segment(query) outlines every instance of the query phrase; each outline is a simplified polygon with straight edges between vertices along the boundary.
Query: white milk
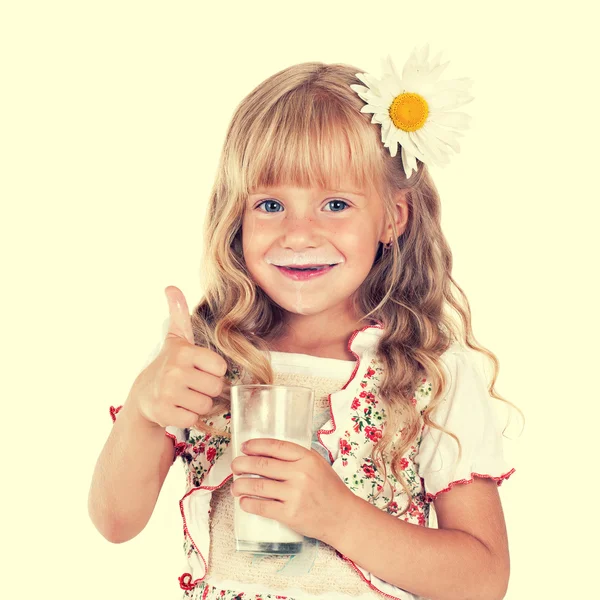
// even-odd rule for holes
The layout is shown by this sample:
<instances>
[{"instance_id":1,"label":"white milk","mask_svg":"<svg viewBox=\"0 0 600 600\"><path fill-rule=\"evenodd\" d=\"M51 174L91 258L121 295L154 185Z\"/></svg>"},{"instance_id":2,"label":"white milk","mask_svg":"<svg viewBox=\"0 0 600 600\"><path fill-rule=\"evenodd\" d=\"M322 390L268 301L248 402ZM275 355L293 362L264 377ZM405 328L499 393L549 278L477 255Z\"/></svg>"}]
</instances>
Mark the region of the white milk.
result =
<instances>
[{"instance_id":1,"label":"white milk","mask_svg":"<svg viewBox=\"0 0 600 600\"><path fill-rule=\"evenodd\" d=\"M273 519L246 512L240 506L240 497L236 495L234 505L234 523L236 540L244 542L277 543L302 543L305 537L283 524ZM284 439L280 436L267 436L263 434L252 432L243 432L233 448L233 458L237 457L236 450L246 440L263 437L272 437L276 439ZM307 446L304 440L286 438L288 440L309 449L311 444ZM261 476L250 474L233 476L235 480L240 477L260 478Z\"/></svg>"}]
</instances>

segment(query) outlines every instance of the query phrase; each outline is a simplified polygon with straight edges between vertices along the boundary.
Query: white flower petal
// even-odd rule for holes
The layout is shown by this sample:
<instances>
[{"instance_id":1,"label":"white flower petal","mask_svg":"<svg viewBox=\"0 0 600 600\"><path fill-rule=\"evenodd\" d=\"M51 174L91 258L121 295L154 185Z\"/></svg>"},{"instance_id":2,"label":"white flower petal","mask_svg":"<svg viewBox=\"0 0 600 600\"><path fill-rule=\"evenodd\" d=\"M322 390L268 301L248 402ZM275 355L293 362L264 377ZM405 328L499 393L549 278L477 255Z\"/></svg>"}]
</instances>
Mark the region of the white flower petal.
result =
<instances>
[{"instance_id":1,"label":"white flower petal","mask_svg":"<svg viewBox=\"0 0 600 600\"><path fill-rule=\"evenodd\" d=\"M402 75L402 79L403 81L409 77L413 77L417 70L418 66L418 61L416 57L416 50L413 50L411 54L407 60L403 68Z\"/></svg>"},{"instance_id":2,"label":"white flower petal","mask_svg":"<svg viewBox=\"0 0 600 600\"><path fill-rule=\"evenodd\" d=\"M427 164L431 163L434 156L430 149L426 139L423 136L421 132L423 130L418 130L413 132L409 132L410 139L416 147L420 149L421 156L417 155L421 160Z\"/></svg>"},{"instance_id":3,"label":"white flower petal","mask_svg":"<svg viewBox=\"0 0 600 600\"><path fill-rule=\"evenodd\" d=\"M428 62L429 48L429 43L427 43L418 51L417 56L418 61L421 65Z\"/></svg>"},{"instance_id":4,"label":"white flower petal","mask_svg":"<svg viewBox=\"0 0 600 600\"><path fill-rule=\"evenodd\" d=\"M354 91L359 94L365 94L369 92L369 88L366 88L368 87L357 84L351 84L349 87Z\"/></svg>"},{"instance_id":5,"label":"white flower petal","mask_svg":"<svg viewBox=\"0 0 600 600\"><path fill-rule=\"evenodd\" d=\"M417 166L416 158L408 152L407 153L406 148L402 147L401 154L402 162L405 173L407 178L410 178L413 170L417 171L418 167Z\"/></svg>"},{"instance_id":6,"label":"white flower petal","mask_svg":"<svg viewBox=\"0 0 600 600\"><path fill-rule=\"evenodd\" d=\"M368 79L367 80L368 74L364 73L356 73L355 76L367 86L370 86Z\"/></svg>"},{"instance_id":7,"label":"white flower petal","mask_svg":"<svg viewBox=\"0 0 600 600\"><path fill-rule=\"evenodd\" d=\"M431 70L428 76L428 80L432 82L434 82L439 79L440 76L450 63L448 60L447 62L438 65Z\"/></svg>"},{"instance_id":8,"label":"white flower petal","mask_svg":"<svg viewBox=\"0 0 600 600\"><path fill-rule=\"evenodd\" d=\"M361 108L360 112L367 113L376 113L381 112L381 108L377 106L374 106L370 104L366 104Z\"/></svg>"},{"instance_id":9,"label":"white flower petal","mask_svg":"<svg viewBox=\"0 0 600 600\"><path fill-rule=\"evenodd\" d=\"M449 147L434 136L428 136L424 130L420 130L415 133L418 138L420 143L420 147L425 146L430 155L438 165L443 164L447 159Z\"/></svg>"},{"instance_id":10,"label":"white flower petal","mask_svg":"<svg viewBox=\"0 0 600 600\"><path fill-rule=\"evenodd\" d=\"M360 73L355 75L368 86L372 92L378 95L380 94L380 81L375 77L369 74L365 73Z\"/></svg>"},{"instance_id":11,"label":"white flower petal","mask_svg":"<svg viewBox=\"0 0 600 600\"><path fill-rule=\"evenodd\" d=\"M382 95L376 95L371 93L366 96L366 101L368 101L371 105L378 106L382 108L382 110L387 110L389 107L393 98L390 99L389 95L385 90Z\"/></svg>"},{"instance_id":12,"label":"white flower petal","mask_svg":"<svg viewBox=\"0 0 600 600\"><path fill-rule=\"evenodd\" d=\"M399 135L403 132L397 128L392 124L392 129L391 127L389 138L391 144L391 139L396 144L401 146L401 135Z\"/></svg>"},{"instance_id":13,"label":"white flower petal","mask_svg":"<svg viewBox=\"0 0 600 600\"><path fill-rule=\"evenodd\" d=\"M423 154L418 146L414 142L411 136L412 132L406 132L398 128L398 138L401 145L406 148L408 153L412 154L421 160L424 158Z\"/></svg>"},{"instance_id":14,"label":"white flower petal","mask_svg":"<svg viewBox=\"0 0 600 600\"><path fill-rule=\"evenodd\" d=\"M435 83L436 91L439 90L441 91L446 90L452 90L464 92L469 92L471 87L473 84L473 80L469 78L459 78L455 79L440 81Z\"/></svg>"},{"instance_id":15,"label":"white flower petal","mask_svg":"<svg viewBox=\"0 0 600 600\"><path fill-rule=\"evenodd\" d=\"M381 140L384 145L386 145L389 134L390 129L392 125L391 121L389 119L384 121L381 124Z\"/></svg>"},{"instance_id":16,"label":"white flower petal","mask_svg":"<svg viewBox=\"0 0 600 600\"><path fill-rule=\"evenodd\" d=\"M383 72L385 75L381 78L385 78L386 75L391 76L396 79L399 79L399 75L392 60L391 55L388 54L383 64Z\"/></svg>"},{"instance_id":17,"label":"white flower petal","mask_svg":"<svg viewBox=\"0 0 600 600\"><path fill-rule=\"evenodd\" d=\"M383 123L391 123L391 120L389 115L389 111L385 110L384 110L373 115L373 119L372 122Z\"/></svg>"},{"instance_id":18,"label":"white flower petal","mask_svg":"<svg viewBox=\"0 0 600 600\"><path fill-rule=\"evenodd\" d=\"M474 98L463 92L458 92L454 90L443 90L435 93L429 96L428 101L433 111L450 111L471 101Z\"/></svg>"},{"instance_id":19,"label":"white flower petal","mask_svg":"<svg viewBox=\"0 0 600 600\"><path fill-rule=\"evenodd\" d=\"M385 146L389 147L390 155L394 158L397 154L398 148L398 144L396 140L392 138L391 143L386 143Z\"/></svg>"},{"instance_id":20,"label":"white flower petal","mask_svg":"<svg viewBox=\"0 0 600 600\"><path fill-rule=\"evenodd\" d=\"M436 112L434 113L430 113L429 117L432 122L448 127L458 129L467 129L471 120L471 116L462 112Z\"/></svg>"},{"instance_id":21,"label":"white flower petal","mask_svg":"<svg viewBox=\"0 0 600 600\"><path fill-rule=\"evenodd\" d=\"M451 130L445 129L437 124L430 121L428 121L423 128L428 136L433 136L437 138L454 150L458 154L460 151L460 147L457 140L457 132Z\"/></svg>"},{"instance_id":22,"label":"white flower petal","mask_svg":"<svg viewBox=\"0 0 600 600\"><path fill-rule=\"evenodd\" d=\"M388 101L388 106L393 101L396 96L402 92L401 86L392 78L388 77L382 81L381 88L381 98Z\"/></svg>"},{"instance_id":23,"label":"white flower petal","mask_svg":"<svg viewBox=\"0 0 600 600\"><path fill-rule=\"evenodd\" d=\"M353 87L352 85L349 87L354 88L354 90L363 101L368 103L370 98L368 89L362 86L354 85ZM367 90L367 92L360 91L355 88L359 88L359 87L365 90Z\"/></svg>"}]
</instances>

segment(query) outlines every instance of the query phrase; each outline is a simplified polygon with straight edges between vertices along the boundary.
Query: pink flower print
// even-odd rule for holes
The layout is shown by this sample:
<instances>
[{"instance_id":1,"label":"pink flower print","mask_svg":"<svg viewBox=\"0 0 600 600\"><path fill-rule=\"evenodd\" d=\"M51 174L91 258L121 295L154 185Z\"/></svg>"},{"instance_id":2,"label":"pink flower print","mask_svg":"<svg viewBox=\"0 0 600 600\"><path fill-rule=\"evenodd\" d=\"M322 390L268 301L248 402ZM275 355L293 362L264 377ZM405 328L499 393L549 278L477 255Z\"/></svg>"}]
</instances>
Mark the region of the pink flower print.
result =
<instances>
[{"instance_id":1,"label":"pink flower print","mask_svg":"<svg viewBox=\"0 0 600 600\"><path fill-rule=\"evenodd\" d=\"M382 490L383 488L379 483L377 486L377 490L378 492Z\"/></svg>"},{"instance_id":2,"label":"pink flower print","mask_svg":"<svg viewBox=\"0 0 600 600\"><path fill-rule=\"evenodd\" d=\"M342 454L348 454L351 450L351 444L346 441L347 440L341 439L340 440L340 450Z\"/></svg>"},{"instance_id":3,"label":"pink flower print","mask_svg":"<svg viewBox=\"0 0 600 600\"><path fill-rule=\"evenodd\" d=\"M206 453L206 454L208 461L212 462L214 459L216 454L216 450L213 446L209 447Z\"/></svg>"},{"instance_id":4,"label":"pink flower print","mask_svg":"<svg viewBox=\"0 0 600 600\"><path fill-rule=\"evenodd\" d=\"M405 470L408 467L409 463L407 459L406 458L402 458L400 462L400 464L401 470Z\"/></svg>"},{"instance_id":5,"label":"pink flower print","mask_svg":"<svg viewBox=\"0 0 600 600\"><path fill-rule=\"evenodd\" d=\"M369 411L369 408L367 407L365 409L364 407L364 412L366 415Z\"/></svg>"},{"instance_id":6,"label":"pink flower print","mask_svg":"<svg viewBox=\"0 0 600 600\"><path fill-rule=\"evenodd\" d=\"M414 396L411 400L411 403L414 407L417 403L417 400Z\"/></svg>"},{"instance_id":7,"label":"pink flower print","mask_svg":"<svg viewBox=\"0 0 600 600\"><path fill-rule=\"evenodd\" d=\"M205 434L205 439L204 437L205 441L206 441L210 440L212 436L210 433L206 433L208 434Z\"/></svg>"},{"instance_id":8,"label":"pink flower print","mask_svg":"<svg viewBox=\"0 0 600 600\"><path fill-rule=\"evenodd\" d=\"M357 419L355 422L355 425L353 427L354 431L358 433L359 431L360 433L360 423Z\"/></svg>"},{"instance_id":9,"label":"pink flower print","mask_svg":"<svg viewBox=\"0 0 600 600\"><path fill-rule=\"evenodd\" d=\"M361 387L364 388L366 387L367 383L364 381L363 380L360 384Z\"/></svg>"},{"instance_id":10,"label":"pink flower print","mask_svg":"<svg viewBox=\"0 0 600 600\"><path fill-rule=\"evenodd\" d=\"M351 407L352 410L356 410L359 406L360 408L360 402L358 398L354 398Z\"/></svg>"},{"instance_id":11,"label":"pink flower print","mask_svg":"<svg viewBox=\"0 0 600 600\"><path fill-rule=\"evenodd\" d=\"M370 367L369 367L367 372L365 376L366 378L370 378L375 374L375 370L374 370Z\"/></svg>"},{"instance_id":12,"label":"pink flower print","mask_svg":"<svg viewBox=\"0 0 600 600\"><path fill-rule=\"evenodd\" d=\"M372 426L366 426L365 429L365 434L370 441L377 442L382 436L382 430Z\"/></svg>"},{"instance_id":13,"label":"pink flower print","mask_svg":"<svg viewBox=\"0 0 600 600\"><path fill-rule=\"evenodd\" d=\"M365 398L367 396L368 392L367 393L364 389L359 395L361 398Z\"/></svg>"},{"instance_id":14,"label":"pink flower print","mask_svg":"<svg viewBox=\"0 0 600 600\"><path fill-rule=\"evenodd\" d=\"M362 468L367 478L374 478L375 476L375 472L372 466L365 464L363 464Z\"/></svg>"},{"instance_id":15,"label":"pink flower print","mask_svg":"<svg viewBox=\"0 0 600 600\"><path fill-rule=\"evenodd\" d=\"M419 526L420 525L425 525L425 520L424 515L417 505L416 505L412 502L411 505L408 511L408 514L412 516L417 516Z\"/></svg>"},{"instance_id":16,"label":"pink flower print","mask_svg":"<svg viewBox=\"0 0 600 600\"><path fill-rule=\"evenodd\" d=\"M389 504L388 509L389 512L397 512L398 510L398 505L396 501L394 501Z\"/></svg>"}]
</instances>

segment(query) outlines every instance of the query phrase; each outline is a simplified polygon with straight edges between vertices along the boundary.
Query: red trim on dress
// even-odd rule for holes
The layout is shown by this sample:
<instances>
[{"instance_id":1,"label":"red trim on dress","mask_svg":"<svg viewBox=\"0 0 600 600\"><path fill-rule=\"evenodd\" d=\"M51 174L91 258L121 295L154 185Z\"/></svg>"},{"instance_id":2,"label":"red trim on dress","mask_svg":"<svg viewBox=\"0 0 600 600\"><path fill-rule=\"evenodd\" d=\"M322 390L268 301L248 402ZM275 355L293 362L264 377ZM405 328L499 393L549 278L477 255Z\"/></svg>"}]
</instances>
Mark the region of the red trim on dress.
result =
<instances>
[{"instance_id":1,"label":"red trim on dress","mask_svg":"<svg viewBox=\"0 0 600 600\"><path fill-rule=\"evenodd\" d=\"M467 479L457 480L452 482L444 489L434 494L428 493L425 494L425 501L430 502L434 500L441 494L448 491L456 485L461 484L468 484L473 482L475 477L485 478L495 480L498 486L499 486L514 473L516 469L512 468L511 470L506 473L502 475L497 477L485 474L481 474L472 472L471 475L471 479Z\"/></svg>"},{"instance_id":2,"label":"red trim on dress","mask_svg":"<svg viewBox=\"0 0 600 600\"><path fill-rule=\"evenodd\" d=\"M174 460L186 450L188 445L185 441L179 442L177 441L177 437L173 434L169 432L165 431L165 435L169 437L173 441L174 447Z\"/></svg>"},{"instance_id":3,"label":"red trim on dress","mask_svg":"<svg viewBox=\"0 0 600 600\"><path fill-rule=\"evenodd\" d=\"M364 575L352 560L347 557L336 550L336 552L340 557L351 565L355 570L364 582L374 591L385 597L389 598L393 600L404 600L396 596L393 596L384 592L380 589L374 586L370 581L366 579ZM410 593L406 589L407 593Z\"/></svg>"},{"instance_id":4,"label":"red trim on dress","mask_svg":"<svg viewBox=\"0 0 600 600\"><path fill-rule=\"evenodd\" d=\"M190 583L192 578L191 574L186 572L179 577L178 580L180 584L180 588L184 590L191 590L195 587L194 585Z\"/></svg>"},{"instance_id":5,"label":"red trim on dress","mask_svg":"<svg viewBox=\"0 0 600 600\"><path fill-rule=\"evenodd\" d=\"M116 415L123 407L123 405L116 407L110 406L110 414L113 421L113 424L116 420Z\"/></svg>"},{"instance_id":6,"label":"red trim on dress","mask_svg":"<svg viewBox=\"0 0 600 600\"><path fill-rule=\"evenodd\" d=\"M349 339L347 344L347 348L353 355L356 359L356 364L350 377L346 383L341 389L345 390L355 377L360 367L360 357L352 350L351 345L358 334L372 328L383 329L382 321L376 320L377 325L368 325L359 330L355 330ZM320 443L328 452L330 459L330 463L333 464L334 460L333 456L326 444L324 444L321 438L321 434L326 434L328 435L336 431L337 427L335 420L335 416L332 409L331 402L331 394L329 394L328 399L330 415L331 421L332 419L333 428L329 430L319 429L317 432L317 436Z\"/></svg>"},{"instance_id":7,"label":"red trim on dress","mask_svg":"<svg viewBox=\"0 0 600 600\"><path fill-rule=\"evenodd\" d=\"M184 573L179 579L181 588L185 590L190 590L196 586L198 582L200 582L204 580L208 572L208 567L205 559L193 539L188 529L183 506L183 500L193 492L201 489L213 491L223 486L228 480L233 478L233 473L230 473L218 486L203 486L195 487L185 493L179 502L180 510L183 522L184 536L188 536L193 547L201 559L204 565L204 576L193 581L191 581L192 574ZM189 575L189 579L184 582L183 579L185 575ZM204 476L205 478L210 470L210 468ZM211 470L215 463L212 463ZM183 587L187 585L192 587Z\"/></svg>"}]
</instances>

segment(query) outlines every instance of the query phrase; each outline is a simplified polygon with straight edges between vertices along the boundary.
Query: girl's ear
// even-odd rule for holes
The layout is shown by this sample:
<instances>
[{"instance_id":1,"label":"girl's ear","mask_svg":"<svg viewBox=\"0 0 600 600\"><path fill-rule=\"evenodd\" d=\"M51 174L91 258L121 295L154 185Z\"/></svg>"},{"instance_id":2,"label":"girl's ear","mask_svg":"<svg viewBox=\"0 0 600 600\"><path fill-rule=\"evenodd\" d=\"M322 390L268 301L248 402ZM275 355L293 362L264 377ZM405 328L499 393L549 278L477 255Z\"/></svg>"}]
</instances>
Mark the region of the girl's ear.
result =
<instances>
[{"instance_id":1,"label":"girl's ear","mask_svg":"<svg viewBox=\"0 0 600 600\"><path fill-rule=\"evenodd\" d=\"M408 222L409 210L408 202L406 198L408 190L400 190L396 193L394 198L395 208L396 209L394 213L397 235L400 236L406 228ZM390 241L394 236L391 224L388 224L384 231L380 240L384 244Z\"/></svg>"}]
</instances>

